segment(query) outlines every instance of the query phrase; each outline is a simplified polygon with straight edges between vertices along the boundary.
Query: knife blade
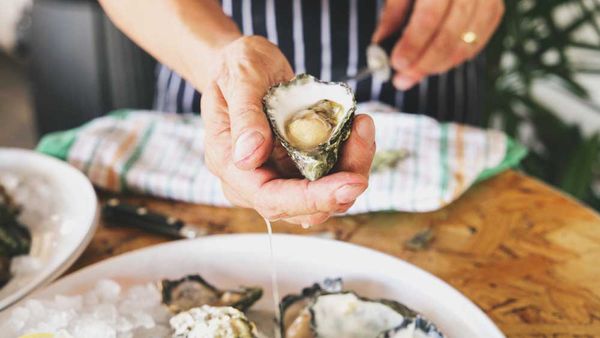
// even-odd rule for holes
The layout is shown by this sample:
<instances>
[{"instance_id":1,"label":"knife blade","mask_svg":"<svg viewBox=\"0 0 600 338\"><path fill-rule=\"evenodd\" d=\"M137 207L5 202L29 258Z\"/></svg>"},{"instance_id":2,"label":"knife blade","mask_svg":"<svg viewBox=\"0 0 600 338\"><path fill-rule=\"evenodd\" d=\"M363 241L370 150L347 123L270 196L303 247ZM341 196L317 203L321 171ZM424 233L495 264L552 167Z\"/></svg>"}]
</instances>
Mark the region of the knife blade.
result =
<instances>
[{"instance_id":1,"label":"knife blade","mask_svg":"<svg viewBox=\"0 0 600 338\"><path fill-rule=\"evenodd\" d=\"M197 225L186 223L177 218L149 210L145 207L141 206L136 206L123 203L118 198L111 198L102 206L102 216L108 225L114 227L128 227L135 228L154 233L180 239L190 239L200 237L208 234L208 230L204 227Z\"/></svg>"}]
</instances>

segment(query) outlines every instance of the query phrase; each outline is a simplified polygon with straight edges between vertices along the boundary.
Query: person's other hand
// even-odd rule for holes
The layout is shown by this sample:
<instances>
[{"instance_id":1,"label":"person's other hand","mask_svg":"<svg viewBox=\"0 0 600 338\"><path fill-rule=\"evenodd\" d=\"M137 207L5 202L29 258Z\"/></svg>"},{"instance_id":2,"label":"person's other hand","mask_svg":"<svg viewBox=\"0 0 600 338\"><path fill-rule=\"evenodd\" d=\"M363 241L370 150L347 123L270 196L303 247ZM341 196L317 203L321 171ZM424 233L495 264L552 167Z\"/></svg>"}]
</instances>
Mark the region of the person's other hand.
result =
<instances>
[{"instance_id":1,"label":"person's other hand","mask_svg":"<svg viewBox=\"0 0 600 338\"><path fill-rule=\"evenodd\" d=\"M377 43L399 29L411 1L415 1L413 11L403 35L396 44L391 54L391 64L396 72L392 82L398 89L407 90L429 74L441 73L475 56L485 45L491 37L499 24L504 11L504 4L502 0L388 0L383 10L379 24L372 38L373 42ZM463 35L469 31L475 34L464 38L477 38L471 43L463 42Z\"/></svg>"},{"instance_id":2,"label":"person's other hand","mask_svg":"<svg viewBox=\"0 0 600 338\"><path fill-rule=\"evenodd\" d=\"M263 37L240 37L224 48L221 55L222 62L213 80L202 95L201 109L206 128L205 157L207 166L221 181L225 195L234 205L255 209L263 216L271 220L281 219L294 223L308 225L322 223L334 213L346 211L367 187L369 170L375 150L373 119L365 115L355 117L351 135L342 148L336 172L312 182L305 179L286 179L267 161L272 153L275 141L262 107L262 99L268 88L274 84L291 79L294 74L287 60L277 47Z\"/></svg>"}]
</instances>

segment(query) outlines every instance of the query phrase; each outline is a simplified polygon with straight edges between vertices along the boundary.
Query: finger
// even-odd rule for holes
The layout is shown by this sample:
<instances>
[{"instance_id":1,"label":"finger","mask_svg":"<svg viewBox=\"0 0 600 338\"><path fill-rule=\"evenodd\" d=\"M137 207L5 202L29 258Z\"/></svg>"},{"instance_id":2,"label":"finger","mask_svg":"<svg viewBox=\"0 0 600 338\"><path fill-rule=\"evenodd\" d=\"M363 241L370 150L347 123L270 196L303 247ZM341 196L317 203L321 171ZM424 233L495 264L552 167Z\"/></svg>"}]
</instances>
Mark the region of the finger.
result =
<instances>
[{"instance_id":1,"label":"finger","mask_svg":"<svg viewBox=\"0 0 600 338\"><path fill-rule=\"evenodd\" d=\"M205 129L205 162L210 171L214 174L220 177L224 167L230 160L230 153L231 149L230 138L230 126L225 101L217 85L213 83L207 87L202 96L201 103L202 116Z\"/></svg>"},{"instance_id":2,"label":"finger","mask_svg":"<svg viewBox=\"0 0 600 338\"><path fill-rule=\"evenodd\" d=\"M239 75L243 77L235 80L231 79L225 80L229 82L234 81L235 84L228 83L224 85L220 85L224 97L227 103L230 120L232 144L233 149L232 160L239 168L247 170L257 168L267 160L272 149L272 134L267 120L262 108L262 99L267 89L263 84L252 81L252 77L248 78L243 78L247 71L243 70L238 70Z\"/></svg>"},{"instance_id":3,"label":"finger","mask_svg":"<svg viewBox=\"0 0 600 338\"><path fill-rule=\"evenodd\" d=\"M340 206L354 201L368 187L367 177L359 174L347 172L339 172L311 182L305 179L276 179L266 182L254 196L254 208L265 217L269 218L284 215L289 217L324 212L328 213L335 212Z\"/></svg>"},{"instance_id":4,"label":"finger","mask_svg":"<svg viewBox=\"0 0 600 338\"><path fill-rule=\"evenodd\" d=\"M328 213L321 212L315 214L302 216L298 216L282 219L289 223L302 225L301 226L306 229L312 226L322 224L330 218L330 214Z\"/></svg>"},{"instance_id":5,"label":"finger","mask_svg":"<svg viewBox=\"0 0 600 338\"><path fill-rule=\"evenodd\" d=\"M337 211L336 209L336 214L342 214L348 211L354 204L354 202L349 202L351 203L341 204Z\"/></svg>"},{"instance_id":6,"label":"finger","mask_svg":"<svg viewBox=\"0 0 600 338\"><path fill-rule=\"evenodd\" d=\"M408 70L408 72L414 72L424 74L429 74L440 73L449 69L453 66L453 60L447 56L453 55L460 46L465 43L462 39L462 35L466 32L473 17L479 0L454 0L451 5L449 12L437 33L425 49L422 55Z\"/></svg>"},{"instance_id":7,"label":"finger","mask_svg":"<svg viewBox=\"0 0 600 338\"><path fill-rule=\"evenodd\" d=\"M474 32L477 36L477 41L473 44L461 43L451 58L453 67L473 57L481 51L490 40L500 23L505 10L504 2L500 0L495 0L493 1L478 1L478 5L474 19L465 31L465 32L469 31Z\"/></svg>"},{"instance_id":8,"label":"finger","mask_svg":"<svg viewBox=\"0 0 600 338\"><path fill-rule=\"evenodd\" d=\"M235 206L246 208L251 208L252 206L239 192L230 185L225 182L221 181L221 184L223 192L228 201L232 203Z\"/></svg>"},{"instance_id":9,"label":"finger","mask_svg":"<svg viewBox=\"0 0 600 338\"><path fill-rule=\"evenodd\" d=\"M394 86L399 89L404 91L408 90L421 81L424 77L424 75L415 73L417 72L411 71L406 70L401 73L400 72L394 75L393 82Z\"/></svg>"},{"instance_id":10,"label":"finger","mask_svg":"<svg viewBox=\"0 0 600 338\"><path fill-rule=\"evenodd\" d=\"M337 166L337 170L356 173L368 177L368 176L376 148L375 143L375 128L373 120L369 115L362 114L356 116L353 123L350 136L343 146L340 153L340 158Z\"/></svg>"},{"instance_id":11,"label":"finger","mask_svg":"<svg viewBox=\"0 0 600 338\"><path fill-rule=\"evenodd\" d=\"M382 10L378 25L372 37L372 43L378 43L385 38L399 30L407 11L410 0L388 0L385 4Z\"/></svg>"},{"instance_id":12,"label":"finger","mask_svg":"<svg viewBox=\"0 0 600 338\"><path fill-rule=\"evenodd\" d=\"M214 83L209 84L203 93L200 103L201 104L202 118L206 135L211 138L225 136L229 137L230 127L229 117L227 113L227 105L218 85Z\"/></svg>"},{"instance_id":13,"label":"finger","mask_svg":"<svg viewBox=\"0 0 600 338\"><path fill-rule=\"evenodd\" d=\"M415 62L416 62L436 32L446 16L450 0L420 0L415 2L412 15L401 39L395 46L392 52L391 63L395 70L400 71L406 69Z\"/></svg>"}]
</instances>

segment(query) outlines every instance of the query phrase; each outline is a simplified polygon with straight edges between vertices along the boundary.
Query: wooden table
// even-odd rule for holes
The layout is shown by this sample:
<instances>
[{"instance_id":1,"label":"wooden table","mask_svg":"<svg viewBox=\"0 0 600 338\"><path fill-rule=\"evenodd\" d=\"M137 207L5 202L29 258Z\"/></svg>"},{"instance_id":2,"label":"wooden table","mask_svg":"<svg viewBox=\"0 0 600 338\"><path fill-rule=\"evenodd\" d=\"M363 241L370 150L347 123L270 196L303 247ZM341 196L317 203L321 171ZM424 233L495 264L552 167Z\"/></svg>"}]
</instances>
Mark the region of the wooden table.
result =
<instances>
[{"instance_id":1,"label":"wooden table","mask_svg":"<svg viewBox=\"0 0 600 338\"><path fill-rule=\"evenodd\" d=\"M420 214L396 213L383 213L337 218L308 230L284 223L273 224L276 232L307 234L328 231L338 239L369 247L406 260L438 276L462 292L484 310L508 337L600 337L600 216L585 206L538 181L514 172L507 172L473 188L456 202L440 211ZM265 227L261 218L251 210L217 208L138 197L125 197L126 201L139 204L180 218L188 222L205 225L213 234L251 232L265 232ZM101 224L90 245L71 271L112 256L165 241L165 238L140 232L136 230L108 228ZM434 236L425 249L407 249L406 241L430 228Z\"/></svg>"}]
</instances>

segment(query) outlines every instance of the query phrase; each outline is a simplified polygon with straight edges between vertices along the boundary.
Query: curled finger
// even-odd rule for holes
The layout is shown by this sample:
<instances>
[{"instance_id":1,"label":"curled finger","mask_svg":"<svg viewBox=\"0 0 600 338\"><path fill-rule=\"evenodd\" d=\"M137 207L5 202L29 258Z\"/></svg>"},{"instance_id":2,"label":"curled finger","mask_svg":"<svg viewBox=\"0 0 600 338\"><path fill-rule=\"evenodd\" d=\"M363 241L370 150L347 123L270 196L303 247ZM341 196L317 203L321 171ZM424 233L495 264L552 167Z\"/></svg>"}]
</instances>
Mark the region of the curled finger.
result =
<instances>
[{"instance_id":1,"label":"curled finger","mask_svg":"<svg viewBox=\"0 0 600 338\"><path fill-rule=\"evenodd\" d=\"M269 218L281 215L286 215L290 217L317 213L322 212L331 213L339 209L341 205L353 202L368 186L367 178L363 175L349 172L339 172L322 177L315 181L309 181L305 179L276 179L266 182L256 193L254 199L254 208L265 217Z\"/></svg>"},{"instance_id":2,"label":"curled finger","mask_svg":"<svg viewBox=\"0 0 600 338\"><path fill-rule=\"evenodd\" d=\"M420 0L415 2L413 11L406 28L400 40L395 46L392 52L391 59L392 67L397 71L402 71L408 68L417 61L431 40L435 35L444 19L447 14L447 10L451 0Z\"/></svg>"},{"instance_id":3,"label":"curled finger","mask_svg":"<svg viewBox=\"0 0 600 338\"><path fill-rule=\"evenodd\" d=\"M450 6L449 11L436 34L426 48L421 56L407 71L410 71L428 75L445 71L449 69L453 66L453 60L449 56L453 55L458 48L465 42L460 38L468 28L470 23L473 19L475 11L479 2L488 0L453 0Z\"/></svg>"},{"instance_id":4,"label":"curled finger","mask_svg":"<svg viewBox=\"0 0 600 338\"><path fill-rule=\"evenodd\" d=\"M453 67L477 55L485 46L489 41L496 29L500 23L505 10L503 0L483 1L479 0L477 9L472 21L466 29L464 33L472 33L475 40L471 43L462 42L451 57Z\"/></svg>"},{"instance_id":5,"label":"curled finger","mask_svg":"<svg viewBox=\"0 0 600 338\"><path fill-rule=\"evenodd\" d=\"M383 7L377 27L372 37L372 43L378 43L385 38L400 29L406 15L411 0L388 0Z\"/></svg>"}]
</instances>

